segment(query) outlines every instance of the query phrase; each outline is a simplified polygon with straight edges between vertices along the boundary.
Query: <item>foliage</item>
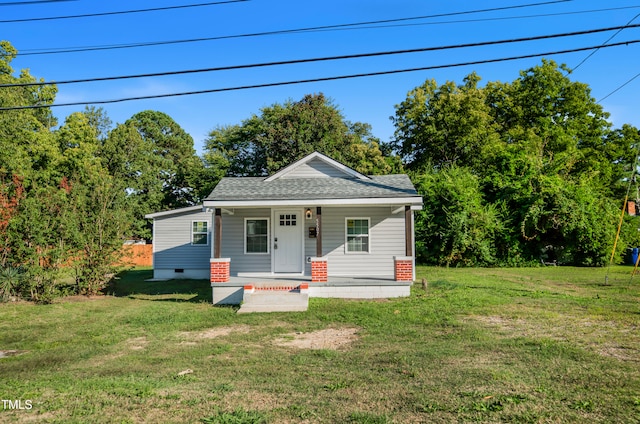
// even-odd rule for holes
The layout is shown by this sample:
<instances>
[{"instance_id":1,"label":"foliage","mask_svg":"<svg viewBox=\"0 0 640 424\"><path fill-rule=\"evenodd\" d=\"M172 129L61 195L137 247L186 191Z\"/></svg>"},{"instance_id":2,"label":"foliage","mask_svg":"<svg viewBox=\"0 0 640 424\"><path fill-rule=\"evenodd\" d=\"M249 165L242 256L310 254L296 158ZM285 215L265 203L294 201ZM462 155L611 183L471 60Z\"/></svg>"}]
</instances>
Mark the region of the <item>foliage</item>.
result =
<instances>
[{"instance_id":1,"label":"foliage","mask_svg":"<svg viewBox=\"0 0 640 424\"><path fill-rule=\"evenodd\" d=\"M230 176L261 176L273 173L296 160L315 151L319 151L364 174L384 174L394 171L398 168L398 163L385 159L381 152L379 140L372 136L370 125L362 123L351 123L346 121L335 105L322 94L306 95L298 102L288 101L283 104L276 104L262 109L260 115L254 115L243 121L241 125L219 127L212 131L206 141L204 158L209 163L217 166Z\"/></svg>"},{"instance_id":2,"label":"foliage","mask_svg":"<svg viewBox=\"0 0 640 424\"><path fill-rule=\"evenodd\" d=\"M17 175L13 175L11 183L5 183L0 178L0 267L5 266L9 258L11 252L8 241L9 239L8 229L10 222L18 212L19 204L24 195L24 188L20 179Z\"/></svg>"},{"instance_id":3,"label":"foliage","mask_svg":"<svg viewBox=\"0 0 640 424\"><path fill-rule=\"evenodd\" d=\"M422 263L445 265L487 266L496 263L495 250L492 244L495 234L500 228L501 224L497 211L483 200L478 178L465 168L452 165L418 175L414 179L417 190L423 196L424 202L423 210L418 212L416 218L416 240L417 260Z\"/></svg>"},{"instance_id":4,"label":"foliage","mask_svg":"<svg viewBox=\"0 0 640 424\"><path fill-rule=\"evenodd\" d=\"M144 218L145 214L196 204L203 196L202 184L209 190L210 184L203 178L206 174L202 160L195 154L192 137L185 132L174 120L164 113L155 111L142 111L111 131L102 146L100 154L109 173L124 184L129 195L130 208L134 211L135 224L132 236L136 238L151 238L151 223Z\"/></svg>"},{"instance_id":5,"label":"foliage","mask_svg":"<svg viewBox=\"0 0 640 424\"><path fill-rule=\"evenodd\" d=\"M430 164L435 170L446 165L469 166L480 163L477 155L485 146L494 142L497 136L496 127L490 114L490 109L486 99L486 92L478 87L479 77L474 73L466 77L462 85L457 86L452 82L448 82L438 87L435 80L428 80L422 85L409 92L405 101L396 106L396 115L392 119L396 127L395 139L392 144L399 153L407 167L412 170L419 170Z\"/></svg>"},{"instance_id":6,"label":"foliage","mask_svg":"<svg viewBox=\"0 0 640 424\"><path fill-rule=\"evenodd\" d=\"M42 108L0 112L0 266L4 269L22 269L19 289L13 293L38 302L50 302L68 283L67 279L69 267L76 270L76 292L95 293L111 272L115 251L119 252L130 215L125 188L106 168L102 149L106 134L111 123L102 109L88 108L83 112L70 114L59 128L49 108ZM0 92L0 104L45 106L53 102L57 90L54 85L5 87ZM26 70L21 71L19 77L14 77L10 62L18 52L8 42L0 42L0 83L23 83L37 81Z\"/></svg>"},{"instance_id":7,"label":"foliage","mask_svg":"<svg viewBox=\"0 0 640 424\"><path fill-rule=\"evenodd\" d=\"M13 297L17 297L20 293L21 285L24 280L24 272L19 268L8 266L6 267L0 267L0 302L5 302L9 300Z\"/></svg>"},{"instance_id":8,"label":"foliage","mask_svg":"<svg viewBox=\"0 0 640 424\"><path fill-rule=\"evenodd\" d=\"M471 73L459 87L450 81L438 87L432 80L411 91L404 102L396 106L394 147L419 180L426 173L439 173L442 168L452 165L464 168L477 178L475 198L482 199L484 206L475 203L473 210L490 211L500 224L481 235L484 257L494 259L483 262L516 265L538 262L542 256L552 256L559 262L580 265L603 265L608 259L616 230L618 201L624 193L625 181L633 174L640 137L638 130L628 125L613 131L607 115L591 96L587 85L569 80L566 67L545 60L540 65L521 72L519 78L510 83L492 82L481 88L477 86L478 76ZM446 222L450 233L448 240L467 240L467 226L442 205L434 209L442 211L449 218L434 218L430 220ZM457 249L445 248L430 257L429 263L450 263L451 255ZM434 247L431 232L418 223L418 245ZM475 255L478 249L462 250L461 264L479 264ZM434 200L425 198L425 204L432 208ZM628 245L628 239L622 239L619 247ZM621 233L626 237L632 233L626 229Z\"/></svg>"},{"instance_id":9,"label":"foliage","mask_svg":"<svg viewBox=\"0 0 640 424\"><path fill-rule=\"evenodd\" d=\"M66 233L66 242L74 253L73 265L78 293L92 295L96 294L105 287L117 269L116 265L121 257L122 246L130 224L131 218L126 206L126 199L124 189L114 178L103 173L94 175L88 181L79 181L73 184L68 196L68 206L63 214L64 226Z\"/></svg>"}]
</instances>

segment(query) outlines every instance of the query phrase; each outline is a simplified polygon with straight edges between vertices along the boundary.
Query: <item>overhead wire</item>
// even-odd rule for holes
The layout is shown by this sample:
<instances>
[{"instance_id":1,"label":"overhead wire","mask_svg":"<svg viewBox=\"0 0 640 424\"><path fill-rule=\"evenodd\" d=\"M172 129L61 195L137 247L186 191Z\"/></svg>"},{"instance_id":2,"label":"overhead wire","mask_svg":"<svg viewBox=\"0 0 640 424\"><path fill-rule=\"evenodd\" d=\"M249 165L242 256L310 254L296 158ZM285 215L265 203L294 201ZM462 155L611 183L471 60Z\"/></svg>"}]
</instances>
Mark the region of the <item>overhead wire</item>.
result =
<instances>
[{"instance_id":1,"label":"overhead wire","mask_svg":"<svg viewBox=\"0 0 640 424\"><path fill-rule=\"evenodd\" d=\"M625 86L627 85L640 76L640 72L634 76L618 87L597 101L597 103L601 103L603 101L607 98L614 94Z\"/></svg>"},{"instance_id":2,"label":"overhead wire","mask_svg":"<svg viewBox=\"0 0 640 424\"><path fill-rule=\"evenodd\" d=\"M171 10L210 6L244 2L248 2L252 0L224 0L219 1L195 4L170 6L152 8L120 11L105 12L85 14L58 16L46 17L30 18L12 19L0 20L0 23L18 23L56 20L95 17L119 15Z\"/></svg>"},{"instance_id":3,"label":"overhead wire","mask_svg":"<svg viewBox=\"0 0 640 424\"><path fill-rule=\"evenodd\" d=\"M439 65L363 73L325 77L277 82L230 87L184 92L130 97L106 100L72 102L52 104L24 105L20 106L0 107L0 111L20 110L83 105L92 105L116 103L131 101L174 97L191 95L204 94L262 88L299 84L341 80L366 77L378 76L412 72L457 67L501 62L578 52L599 48L607 48L639 43L640 39L616 43L609 44L605 46L593 46L515 56L493 59L488 59L443 65Z\"/></svg>"},{"instance_id":4,"label":"overhead wire","mask_svg":"<svg viewBox=\"0 0 640 424\"><path fill-rule=\"evenodd\" d=\"M585 58L574 67L572 67L571 72L575 72L575 70L579 68L582 65L595 54L597 53L599 49L596 49L588 54ZM603 44L604 45L605 45L611 41L625 29L625 27L621 28L609 37ZM636 19L640 16L640 13L635 15L632 19L628 21L626 25L629 25Z\"/></svg>"},{"instance_id":5,"label":"overhead wire","mask_svg":"<svg viewBox=\"0 0 640 424\"><path fill-rule=\"evenodd\" d=\"M640 75L640 72L610 92L595 102L599 104L607 98L614 94L630 83ZM601 49L595 49L588 54L585 58L574 67L571 70L567 71L567 75L574 72L578 68L582 65ZM624 30L626 28L621 28L609 37L602 45L606 45ZM629 25L640 16L640 13L629 20L626 25Z\"/></svg>"},{"instance_id":6,"label":"overhead wire","mask_svg":"<svg viewBox=\"0 0 640 424\"><path fill-rule=\"evenodd\" d=\"M299 59L217 67L139 74L64 80L60 81L40 81L5 84L0 84L0 88L11 87L17 87L72 84L143 78L179 75L199 73L223 71L276 66L362 58L406 54L455 49L517 43L582 35L619 30L623 28L639 28L640 24L632 24L632 25L601 28L587 30L510 39L450 45L377 52Z\"/></svg>"},{"instance_id":7,"label":"overhead wire","mask_svg":"<svg viewBox=\"0 0 640 424\"><path fill-rule=\"evenodd\" d=\"M32 1L10 2L0 2L0 7L5 6L21 6L26 5L41 4L48 3L69 2L74 2L79 0L32 0Z\"/></svg>"},{"instance_id":8,"label":"overhead wire","mask_svg":"<svg viewBox=\"0 0 640 424\"><path fill-rule=\"evenodd\" d=\"M462 23L517 19L558 16L581 13L593 13L640 7L639 5L572 12L561 12L557 13L502 17L436 22L404 24L394 24L398 22L403 22L464 14L481 13L492 11L495 9L483 9L434 15L429 15L372 21L328 25L259 32L184 39L144 42L109 45L30 49L25 49L18 53L19 56L73 53L147 47L221 40L291 34L299 33L350 30L373 29L405 26ZM528 5L521 5L517 7L535 6L547 3L536 3ZM511 6L498 9L505 10L516 6ZM395 25L381 25L383 24L393 24Z\"/></svg>"}]
</instances>

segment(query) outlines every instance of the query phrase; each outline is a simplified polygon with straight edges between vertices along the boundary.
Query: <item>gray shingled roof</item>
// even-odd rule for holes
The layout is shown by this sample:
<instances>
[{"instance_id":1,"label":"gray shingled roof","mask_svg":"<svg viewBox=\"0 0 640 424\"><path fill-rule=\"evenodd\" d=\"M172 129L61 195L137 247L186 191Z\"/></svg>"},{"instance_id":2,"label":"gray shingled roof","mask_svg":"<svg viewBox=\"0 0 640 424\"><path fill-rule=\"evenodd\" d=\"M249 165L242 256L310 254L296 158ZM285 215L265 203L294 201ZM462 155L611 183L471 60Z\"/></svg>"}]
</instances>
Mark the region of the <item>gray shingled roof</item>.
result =
<instances>
[{"instance_id":1,"label":"gray shingled roof","mask_svg":"<svg viewBox=\"0 0 640 424\"><path fill-rule=\"evenodd\" d=\"M268 182L264 181L266 177L231 177L223 178L204 201L254 200L279 200L294 199L299 200L326 199L396 198L419 196L407 175L397 174L398 175L371 176L369 180L346 178L282 178Z\"/></svg>"}]
</instances>

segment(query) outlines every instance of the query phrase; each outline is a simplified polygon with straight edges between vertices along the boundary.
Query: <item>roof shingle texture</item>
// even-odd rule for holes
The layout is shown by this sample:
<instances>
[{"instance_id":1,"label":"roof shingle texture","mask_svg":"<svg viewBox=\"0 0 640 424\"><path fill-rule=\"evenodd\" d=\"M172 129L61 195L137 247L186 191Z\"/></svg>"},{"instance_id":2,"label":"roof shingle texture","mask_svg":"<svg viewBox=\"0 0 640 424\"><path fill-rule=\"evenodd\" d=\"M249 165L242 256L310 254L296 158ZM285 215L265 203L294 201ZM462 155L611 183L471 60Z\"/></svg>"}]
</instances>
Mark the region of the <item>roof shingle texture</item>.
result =
<instances>
[{"instance_id":1,"label":"roof shingle texture","mask_svg":"<svg viewBox=\"0 0 640 424\"><path fill-rule=\"evenodd\" d=\"M264 177L231 177L223 178L205 200L213 201L230 200L274 200L295 199L299 200L312 199L344 199L367 198L390 198L419 196L407 175L398 174L396 175L372 176L370 180L364 180L353 178L282 178L267 182Z\"/></svg>"}]
</instances>

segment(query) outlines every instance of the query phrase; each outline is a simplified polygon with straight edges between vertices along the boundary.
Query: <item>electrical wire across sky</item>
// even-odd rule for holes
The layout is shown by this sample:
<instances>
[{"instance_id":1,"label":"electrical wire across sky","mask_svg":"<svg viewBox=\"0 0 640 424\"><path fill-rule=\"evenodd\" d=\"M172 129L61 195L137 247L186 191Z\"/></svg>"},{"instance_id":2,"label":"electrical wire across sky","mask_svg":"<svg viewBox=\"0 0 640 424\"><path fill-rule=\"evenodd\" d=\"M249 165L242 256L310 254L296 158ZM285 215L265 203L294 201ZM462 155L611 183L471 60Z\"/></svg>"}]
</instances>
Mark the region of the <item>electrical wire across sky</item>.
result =
<instances>
[{"instance_id":1,"label":"electrical wire across sky","mask_svg":"<svg viewBox=\"0 0 640 424\"><path fill-rule=\"evenodd\" d=\"M349 79L378 76L455 67L510 61L544 56L564 54L603 48L607 48L640 43L639 39L622 42L609 44L605 46L595 46L556 51L539 53L493 59L480 60L454 64L438 65L404 69L335 76L307 79L259 84L213 89L176 93L162 94L115 99L52 104L31 105L10 107L0 107L0 111L4 111L69 106L105 104L150 99L185 96L243 90L290 85Z\"/></svg>"},{"instance_id":2,"label":"electrical wire across sky","mask_svg":"<svg viewBox=\"0 0 640 424\"><path fill-rule=\"evenodd\" d=\"M464 48L488 46L500 44L520 43L524 42L592 34L603 32L617 31L617 33L624 29L640 27L640 24L630 24L623 26L602 28L566 33L544 35L521 38L441 46L428 47L412 49L333 56L269 62L196 69L150 73L133 75L125 75L54 81L47 82L41 81L7 84L0 84L0 88L5 87L15 87L38 86L55 84L60 85L107 81L179 75L210 72L223 71L298 64L329 61L385 56ZM598 49L598 47L591 47L586 50Z\"/></svg>"},{"instance_id":3,"label":"electrical wire across sky","mask_svg":"<svg viewBox=\"0 0 640 424\"><path fill-rule=\"evenodd\" d=\"M59 119L85 105L111 105L106 111L115 122L121 122L143 109L161 110L171 116L190 133L200 137L214 125L236 123L274 102L297 99L310 92L321 92L338 103L347 119L371 123L375 136L388 139L394 130L388 118L407 92L427 79L456 82L473 71L484 81L512 81L544 59L566 64L567 78L585 83L616 120L640 126L638 96L633 95L640 77L640 56L638 52L640 0L622 0L605 4L595 0L489 0L474 8L436 2L388 2L376 0L363 4L338 0L315 2L252 0L163 0L149 4L142 0L114 0L105 4L87 0L0 0L0 28L17 52L8 51L12 68L28 70L24 78L0 78L0 91L55 84L57 88L54 105L40 104L33 107L52 107ZM3 104L0 114L31 104ZM214 97L197 94L220 93Z\"/></svg>"},{"instance_id":4,"label":"electrical wire across sky","mask_svg":"<svg viewBox=\"0 0 640 424\"><path fill-rule=\"evenodd\" d=\"M138 48L204 42L268 36L294 34L298 33L322 31L338 31L364 29L379 29L388 28L392 25L396 26L403 25L441 25L457 23L466 23L497 20L524 19L530 18L581 14L630 9L638 9L640 6L615 7L545 14L474 19L468 20L410 23L406 22L453 16L485 13L493 11L536 6L549 3L567 2L567 0L560 1L489 9L482 9L460 12L454 12L443 14L408 17L401 18L327 25L258 32L195 38L118 44L113 45L91 46L47 48L34 48L22 50L18 55L22 56L60 54L122 49Z\"/></svg>"}]
</instances>

